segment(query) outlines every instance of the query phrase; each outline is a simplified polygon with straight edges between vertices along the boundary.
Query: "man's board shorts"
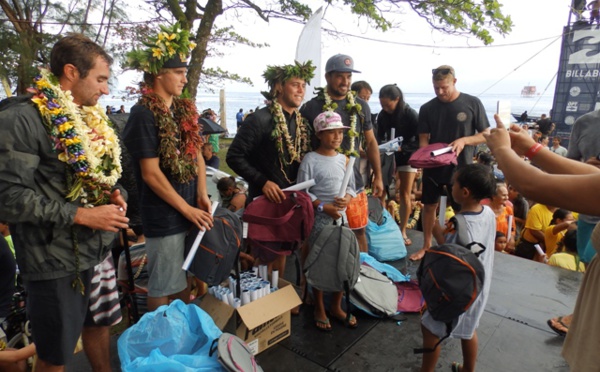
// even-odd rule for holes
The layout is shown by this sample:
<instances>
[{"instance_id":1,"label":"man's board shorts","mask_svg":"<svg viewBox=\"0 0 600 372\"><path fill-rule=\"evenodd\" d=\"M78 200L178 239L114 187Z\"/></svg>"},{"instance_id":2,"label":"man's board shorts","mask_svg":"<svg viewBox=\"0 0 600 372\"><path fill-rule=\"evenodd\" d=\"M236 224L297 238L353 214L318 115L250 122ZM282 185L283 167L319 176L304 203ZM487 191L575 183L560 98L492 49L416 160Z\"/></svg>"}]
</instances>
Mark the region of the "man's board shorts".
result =
<instances>
[{"instance_id":1,"label":"man's board shorts","mask_svg":"<svg viewBox=\"0 0 600 372\"><path fill-rule=\"evenodd\" d=\"M362 191L356 197L352 198L349 204L347 205L346 214L347 215L349 228L354 230L359 229L366 227L368 220L368 201L367 197L366 192Z\"/></svg>"},{"instance_id":2,"label":"man's board shorts","mask_svg":"<svg viewBox=\"0 0 600 372\"><path fill-rule=\"evenodd\" d=\"M53 280L29 281L25 283L28 294L27 303L27 310L31 323L33 336L36 346L36 352L40 359L55 365L66 365L71 359L84 325L89 326L108 326L118 323L121 319L121 315L116 284L114 266L112 262L112 256L110 252L103 262L80 273L79 276L84 286L84 294L82 294L79 286L73 288L73 282L76 278L75 274Z\"/></svg>"}]
</instances>

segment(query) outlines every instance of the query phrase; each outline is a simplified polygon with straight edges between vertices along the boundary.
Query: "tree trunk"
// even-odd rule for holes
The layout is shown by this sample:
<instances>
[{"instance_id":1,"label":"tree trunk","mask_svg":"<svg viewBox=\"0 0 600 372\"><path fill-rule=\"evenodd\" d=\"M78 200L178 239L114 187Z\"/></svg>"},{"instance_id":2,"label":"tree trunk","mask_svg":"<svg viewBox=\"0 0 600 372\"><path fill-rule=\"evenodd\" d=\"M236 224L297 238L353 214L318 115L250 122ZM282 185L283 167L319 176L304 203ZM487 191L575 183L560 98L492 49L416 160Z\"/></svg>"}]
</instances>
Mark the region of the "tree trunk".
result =
<instances>
[{"instance_id":1,"label":"tree trunk","mask_svg":"<svg viewBox=\"0 0 600 372\"><path fill-rule=\"evenodd\" d=\"M191 98L195 100L197 94L202 68L207 55L207 48L213 26L217 17L223 13L223 5L222 0L209 0L207 4L198 29L195 40L197 47L192 51L190 65L187 76L188 82L187 87Z\"/></svg>"}]
</instances>

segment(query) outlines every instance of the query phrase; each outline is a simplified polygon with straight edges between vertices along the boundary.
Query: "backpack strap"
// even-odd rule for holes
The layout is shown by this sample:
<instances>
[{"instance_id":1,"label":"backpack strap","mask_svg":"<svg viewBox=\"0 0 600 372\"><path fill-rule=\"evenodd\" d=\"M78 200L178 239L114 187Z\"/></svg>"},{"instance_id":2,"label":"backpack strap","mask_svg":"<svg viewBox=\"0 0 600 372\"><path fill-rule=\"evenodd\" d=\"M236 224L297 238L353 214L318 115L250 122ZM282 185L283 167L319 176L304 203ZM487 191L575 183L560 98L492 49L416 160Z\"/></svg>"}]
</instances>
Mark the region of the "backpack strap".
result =
<instances>
[{"instance_id":1,"label":"backpack strap","mask_svg":"<svg viewBox=\"0 0 600 372\"><path fill-rule=\"evenodd\" d=\"M452 322L447 322L446 324L445 322L446 328L446 335L440 339L439 340L434 346L433 348L417 348L413 349L413 353L416 354L422 354L427 353L434 352L439 345L446 339L451 335L452 329Z\"/></svg>"},{"instance_id":2,"label":"backpack strap","mask_svg":"<svg viewBox=\"0 0 600 372\"><path fill-rule=\"evenodd\" d=\"M470 241L468 232L466 219L464 215L460 213L456 213L450 220L453 224L457 235L457 243L467 248L478 257L486 250L486 247L482 244L478 242Z\"/></svg>"}]
</instances>

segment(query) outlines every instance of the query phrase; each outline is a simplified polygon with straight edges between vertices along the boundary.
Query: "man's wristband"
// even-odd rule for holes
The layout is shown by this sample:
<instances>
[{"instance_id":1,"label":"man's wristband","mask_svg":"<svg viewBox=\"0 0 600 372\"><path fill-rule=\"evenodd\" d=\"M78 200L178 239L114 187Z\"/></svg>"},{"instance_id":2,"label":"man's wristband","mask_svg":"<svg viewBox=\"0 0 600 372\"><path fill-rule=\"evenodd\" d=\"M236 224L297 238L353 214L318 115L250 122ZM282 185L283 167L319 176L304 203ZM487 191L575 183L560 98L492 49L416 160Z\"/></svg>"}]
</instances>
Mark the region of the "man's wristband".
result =
<instances>
[{"instance_id":1,"label":"man's wristband","mask_svg":"<svg viewBox=\"0 0 600 372\"><path fill-rule=\"evenodd\" d=\"M532 159L543 147L544 146L539 143L535 143L534 145L530 147L528 151L525 153L525 157L529 158L527 159Z\"/></svg>"}]
</instances>

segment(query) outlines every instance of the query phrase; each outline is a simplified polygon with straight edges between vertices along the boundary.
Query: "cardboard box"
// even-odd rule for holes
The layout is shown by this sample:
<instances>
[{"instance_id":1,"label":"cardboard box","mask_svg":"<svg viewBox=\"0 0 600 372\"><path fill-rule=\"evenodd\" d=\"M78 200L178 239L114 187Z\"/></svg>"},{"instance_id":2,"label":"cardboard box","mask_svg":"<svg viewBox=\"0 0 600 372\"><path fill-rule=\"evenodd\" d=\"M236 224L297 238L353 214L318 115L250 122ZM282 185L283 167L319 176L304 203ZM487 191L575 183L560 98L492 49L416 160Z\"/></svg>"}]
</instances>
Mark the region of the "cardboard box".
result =
<instances>
[{"instance_id":1,"label":"cardboard box","mask_svg":"<svg viewBox=\"0 0 600 372\"><path fill-rule=\"evenodd\" d=\"M291 321L290 310L302 303L292 284L280 278L278 285L279 289L268 295L241 307L237 310L208 294L203 297L199 305L204 310L210 315L221 330L237 335L247 343L254 355L258 354L291 335Z\"/></svg>"}]
</instances>

